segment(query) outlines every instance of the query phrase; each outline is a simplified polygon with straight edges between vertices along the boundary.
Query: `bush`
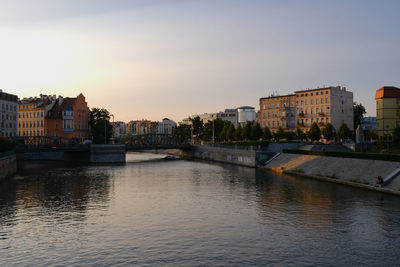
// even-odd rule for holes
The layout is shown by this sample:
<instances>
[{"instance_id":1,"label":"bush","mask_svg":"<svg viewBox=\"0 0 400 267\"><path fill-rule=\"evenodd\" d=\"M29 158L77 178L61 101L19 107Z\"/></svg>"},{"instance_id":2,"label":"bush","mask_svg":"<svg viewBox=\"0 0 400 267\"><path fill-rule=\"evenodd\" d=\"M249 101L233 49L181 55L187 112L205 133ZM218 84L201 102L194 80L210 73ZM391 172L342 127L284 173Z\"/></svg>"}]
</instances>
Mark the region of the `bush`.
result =
<instances>
[{"instance_id":1,"label":"bush","mask_svg":"<svg viewBox=\"0 0 400 267\"><path fill-rule=\"evenodd\" d=\"M9 139L5 137L0 137L0 152L5 152L10 151L14 149L14 145L12 141Z\"/></svg>"}]
</instances>

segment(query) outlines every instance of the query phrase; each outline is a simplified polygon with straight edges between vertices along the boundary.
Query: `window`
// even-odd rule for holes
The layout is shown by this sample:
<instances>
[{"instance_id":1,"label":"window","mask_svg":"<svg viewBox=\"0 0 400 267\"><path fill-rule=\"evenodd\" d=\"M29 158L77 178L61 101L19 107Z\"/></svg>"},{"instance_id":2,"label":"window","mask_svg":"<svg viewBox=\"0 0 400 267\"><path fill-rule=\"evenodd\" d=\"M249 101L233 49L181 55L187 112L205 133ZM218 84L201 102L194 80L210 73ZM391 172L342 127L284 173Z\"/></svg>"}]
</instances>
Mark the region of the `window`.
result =
<instances>
[{"instance_id":1,"label":"window","mask_svg":"<svg viewBox=\"0 0 400 267\"><path fill-rule=\"evenodd\" d=\"M306 99L305 101L305 105L308 105L308 101Z\"/></svg>"},{"instance_id":2,"label":"window","mask_svg":"<svg viewBox=\"0 0 400 267\"><path fill-rule=\"evenodd\" d=\"M316 99L315 103L318 104L318 99Z\"/></svg>"},{"instance_id":3,"label":"window","mask_svg":"<svg viewBox=\"0 0 400 267\"><path fill-rule=\"evenodd\" d=\"M321 104L323 104L323 98L321 98Z\"/></svg>"},{"instance_id":4,"label":"window","mask_svg":"<svg viewBox=\"0 0 400 267\"><path fill-rule=\"evenodd\" d=\"M326 98L325 101L325 103L328 103L328 98Z\"/></svg>"}]
</instances>

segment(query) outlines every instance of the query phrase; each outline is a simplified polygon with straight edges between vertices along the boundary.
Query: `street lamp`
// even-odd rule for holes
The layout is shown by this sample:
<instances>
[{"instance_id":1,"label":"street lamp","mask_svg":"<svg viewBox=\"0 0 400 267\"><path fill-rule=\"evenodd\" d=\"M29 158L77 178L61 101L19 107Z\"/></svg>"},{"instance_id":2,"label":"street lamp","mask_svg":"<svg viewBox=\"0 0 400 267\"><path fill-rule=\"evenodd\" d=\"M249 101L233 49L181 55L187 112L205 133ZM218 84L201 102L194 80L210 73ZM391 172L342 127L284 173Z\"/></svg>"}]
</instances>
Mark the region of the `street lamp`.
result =
<instances>
[{"instance_id":1,"label":"street lamp","mask_svg":"<svg viewBox=\"0 0 400 267\"><path fill-rule=\"evenodd\" d=\"M215 142L215 136L214 123L215 119L213 119L212 124L213 129L212 142L213 146Z\"/></svg>"},{"instance_id":2,"label":"street lamp","mask_svg":"<svg viewBox=\"0 0 400 267\"><path fill-rule=\"evenodd\" d=\"M114 115L112 114L109 115L112 116L113 120L112 127L112 132L111 143L114 144Z\"/></svg>"}]
</instances>

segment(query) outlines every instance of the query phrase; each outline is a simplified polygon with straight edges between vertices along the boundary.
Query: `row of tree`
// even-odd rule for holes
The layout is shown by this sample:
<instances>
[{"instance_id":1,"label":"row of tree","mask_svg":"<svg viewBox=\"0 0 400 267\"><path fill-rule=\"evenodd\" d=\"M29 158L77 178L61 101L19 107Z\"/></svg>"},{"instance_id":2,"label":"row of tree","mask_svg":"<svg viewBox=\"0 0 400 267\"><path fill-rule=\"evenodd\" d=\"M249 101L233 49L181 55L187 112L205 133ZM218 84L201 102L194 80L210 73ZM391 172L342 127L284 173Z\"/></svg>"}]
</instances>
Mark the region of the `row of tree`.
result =
<instances>
[{"instance_id":1,"label":"row of tree","mask_svg":"<svg viewBox=\"0 0 400 267\"><path fill-rule=\"evenodd\" d=\"M349 139L353 138L353 134L346 124L342 123L337 131L330 122L321 131L316 122L312 124L308 132L304 132L299 127L294 131L284 131L280 126L274 134L268 127L261 128L259 123L252 124L248 122L243 126L239 125L236 127L230 122L217 119L203 123L199 117L190 118L190 119L192 125L182 124L174 128L174 135L180 142L185 142L190 140L192 136L197 141L204 141L209 142L214 140L216 142L232 141L255 140L269 140L273 139L277 141L285 139L289 141L292 140L306 140L317 141L323 138L327 140L342 139Z\"/></svg>"}]
</instances>

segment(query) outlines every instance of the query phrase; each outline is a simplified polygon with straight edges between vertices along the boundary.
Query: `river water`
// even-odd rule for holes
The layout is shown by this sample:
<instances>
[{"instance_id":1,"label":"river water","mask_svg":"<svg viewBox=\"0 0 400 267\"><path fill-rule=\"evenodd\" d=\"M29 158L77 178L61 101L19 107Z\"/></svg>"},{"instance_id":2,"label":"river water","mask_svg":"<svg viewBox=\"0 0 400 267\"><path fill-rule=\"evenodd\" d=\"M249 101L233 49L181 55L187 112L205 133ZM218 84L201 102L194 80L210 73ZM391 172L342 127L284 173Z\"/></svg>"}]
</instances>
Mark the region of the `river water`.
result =
<instances>
[{"instance_id":1,"label":"river water","mask_svg":"<svg viewBox=\"0 0 400 267\"><path fill-rule=\"evenodd\" d=\"M131 153L126 156L129 162L120 166L93 166L30 162L24 164L17 175L0 183L0 266L221 266L263 266L267 265L294 266L326 265L347 266L391 266L400 264L400 198L393 196L323 182L276 174L254 169L206 162L180 160L163 162L160 155Z\"/></svg>"}]
</instances>

